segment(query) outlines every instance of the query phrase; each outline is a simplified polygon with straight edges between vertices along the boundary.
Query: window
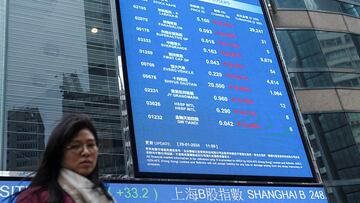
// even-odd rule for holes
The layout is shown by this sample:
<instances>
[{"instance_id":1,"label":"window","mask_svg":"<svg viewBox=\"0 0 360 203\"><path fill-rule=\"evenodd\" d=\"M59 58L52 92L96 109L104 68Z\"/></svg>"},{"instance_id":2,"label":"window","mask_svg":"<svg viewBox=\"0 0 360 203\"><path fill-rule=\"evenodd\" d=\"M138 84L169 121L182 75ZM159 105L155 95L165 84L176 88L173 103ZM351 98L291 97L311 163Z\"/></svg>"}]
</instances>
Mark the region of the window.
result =
<instances>
[{"instance_id":1,"label":"window","mask_svg":"<svg viewBox=\"0 0 360 203\"><path fill-rule=\"evenodd\" d=\"M304 1L307 9L310 10L321 10L326 11L341 12L341 10L339 2L332 0L306 0Z\"/></svg>"},{"instance_id":2,"label":"window","mask_svg":"<svg viewBox=\"0 0 360 203\"><path fill-rule=\"evenodd\" d=\"M354 73L331 73L332 77L336 87L353 87L360 88L360 74Z\"/></svg>"},{"instance_id":3,"label":"window","mask_svg":"<svg viewBox=\"0 0 360 203\"><path fill-rule=\"evenodd\" d=\"M280 30L282 31L277 31L277 35L284 57L287 68L301 68L318 69L322 69L327 68L327 64L323 55L316 35L314 31L310 30L290 30L286 31Z\"/></svg>"},{"instance_id":4,"label":"window","mask_svg":"<svg viewBox=\"0 0 360 203\"><path fill-rule=\"evenodd\" d=\"M309 88L328 87L332 87L334 86L329 72L313 72L309 73L303 72L305 73L290 73L290 76L292 84L295 88Z\"/></svg>"},{"instance_id":5,"label":"window","mask_svg":"<svg viewBox=\"0 0 360 203\"><path fill-rule=\"evenodd\" d=\"M315 138L310 140L311 145L317 154L316 161L321 173L322 179L326 181L339 180L346 181L350 179L355 180L360 177L360 152L359 148L355 142L356 138L360 132L359 128L360 124L360 113L316 113L314 114L304 114L303 117L305 121L308 132L312 132ZM345 187L339 187L327 188L329 200L332 202L358 202L360 195L360 188L355 183L347 182L350 184Z\"/></svg>"},{"instance_id":6,"label":"window","mask_svg":"<svg viewBox=\"0 0 360 203\"><path fill-rule=\"evenodd\" d=\"M275 2L278 8L296 9L306 9L305 3L301 0L295 0L297 1L291 0L275 0Z\"/></svg>"},{"instance_id":7,"label":"window","mask_svg":"<svg viewBox=\"0 0 360 203\"><path fill-rule=\"evenodd\" d=\"M277 30L277 35L283 55L284 55L285 63L290 72L294 68L298 69L321 70L329 70L329 68L351 68L357 71L360 70L360 52L359 54L360 46L360 37L359 35L343 33L307 30Z\"/></svg>"},{"instance_id":8,"label":"window","mask_svg":"<svg viewBox=\"0 0 360 203\"><path fill-rule=\"evenodd\" d=\"M274 0L277 7L277 8L281 9L296 10L302 10L323 11L341 13L356 17L360 17L360 0L345 0L343 1L331 0L280 0Z\"/></svg>"},{"instance_id":9,"label":"window","mask_svg":"<svg viewBox=\"0 0 360 203\"><path fill-rule=\"evenodd\" d=\"M341 7L343 12L346 14L356 17L360 17L360 7L359 5L355 5L343 2L341 2Z\"/></svg>"}]
</instances>

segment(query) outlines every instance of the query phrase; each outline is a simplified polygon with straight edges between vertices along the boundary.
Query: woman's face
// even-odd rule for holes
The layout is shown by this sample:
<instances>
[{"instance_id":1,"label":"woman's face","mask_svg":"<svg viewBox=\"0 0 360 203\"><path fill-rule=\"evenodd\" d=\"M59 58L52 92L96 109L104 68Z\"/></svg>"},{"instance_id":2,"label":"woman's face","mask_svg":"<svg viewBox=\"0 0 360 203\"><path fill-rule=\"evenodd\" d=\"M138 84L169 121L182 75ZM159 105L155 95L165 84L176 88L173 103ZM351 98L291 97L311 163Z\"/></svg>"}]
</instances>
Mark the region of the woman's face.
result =
<instances>
[{"instance_id":1,"label":"woman's face","mask_svg":"<svg viewBox=\"0 0 360 203\"><path fill-rule=\"evenodd\" d=\"M64 149L64 156L62 164L63 167L71 170L83 176L88 176L92 173L95 168L97 161L98 152L98 148L93 134L90 130L86 129L82 129Z\"/></svg>"}]
</instances>

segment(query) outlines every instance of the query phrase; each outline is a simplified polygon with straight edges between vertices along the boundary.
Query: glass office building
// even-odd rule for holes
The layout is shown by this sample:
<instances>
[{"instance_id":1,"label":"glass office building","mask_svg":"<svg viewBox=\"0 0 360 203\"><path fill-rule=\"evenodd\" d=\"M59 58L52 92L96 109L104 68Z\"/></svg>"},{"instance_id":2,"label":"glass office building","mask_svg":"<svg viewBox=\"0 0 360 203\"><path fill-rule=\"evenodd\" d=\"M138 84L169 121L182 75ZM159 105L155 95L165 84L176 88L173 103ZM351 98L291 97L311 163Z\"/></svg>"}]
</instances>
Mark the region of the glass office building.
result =
<instances>
[{"instance_id":1,"label":"glass office building","mask_svg":"<svg viewBox=\"0 0 360 203\"><path fill-rule=\"evenodd\" d=\"M89 114L93 119L99 132L101 151L99 162L102 174L123 175L125 170L123 143L125 120L123 91L119 83L116 47L115 49L111 4L109 0L54 1L42 0L35 1L7 0L0 0L0 136L0 171L31 171L36 168L49 135L57 121L66 113L77 112Z\"/></svg>"},{"instance_id":2,"label":"glass office building","mask_svg":"<svg viewBox=\"0 0 360 203\"><path fill-rule=\"evenodd\" d=\"M339 1L331 0L276 0L268 2L272 4L272 18L276 28L276 32L290 77L293 86L300 106L319 170L326 185L331 202L360 202L360 196L360 112L360 1L350 0Z\"/></svg>"}]
</instances>

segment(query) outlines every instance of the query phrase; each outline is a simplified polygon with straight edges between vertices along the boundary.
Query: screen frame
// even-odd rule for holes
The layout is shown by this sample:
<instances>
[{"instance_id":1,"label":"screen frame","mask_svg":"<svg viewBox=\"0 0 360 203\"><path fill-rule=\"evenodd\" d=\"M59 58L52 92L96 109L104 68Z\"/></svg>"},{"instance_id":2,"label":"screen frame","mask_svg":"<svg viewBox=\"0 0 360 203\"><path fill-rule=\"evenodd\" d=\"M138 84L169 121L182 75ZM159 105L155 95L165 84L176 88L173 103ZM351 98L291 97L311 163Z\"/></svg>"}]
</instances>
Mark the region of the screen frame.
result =
<instances>
[{"instance_id":1,"label":"screen frame","mask_svg":"<svg viewBox=\"0 0 360 203\"><path fill-rule=\"evenodd\" d=\"M285 86L294 116L299 130L300 136L306 155L311 172L312 177L298 177L276 176L254 176L238 175L210 174L176 173L150 172L143 172L139 170L139 160L137 154L136 136L134 133L134 124L131 98L130 93L127 62L126 57L125 43L124 38L123 29L120 11L120 1L127 1L125 0L115 0L117 21L120 46L120 50L121 64L123 73L125 89L125 94L128 113L128 119L131 150L131 155L133 160L134 174L136 178L164 178L175 179L220 180L253 181L253 184L263 184L258 182L277 182L280 184L287 184L292 182L299 183L320 183L321 181L318 175L312 155L309 141L305 136L305 131L303 123L300 118L301 118L300 111L297 104L294 92L292 88L278 44L275 33L275 29L272 23L269 12L266 8L266 0L259 0L264 16L265 21L275 53L275 54Z\"/></svg>"},{"instance_id":2,"label":"screen frame","mask_svg":"<svg viewBox=\"0 0 360 203\"><path fill-rule=\"evenodd\" d=\"M184 185L207 186L235 186L258 187L305 187L324 188L324 184L320 183L306 183L302 184L287 182L272 184L267 183L269 182L252 182L250 185L249 182L243 181L232 181L220 180L216 181L212 180L201 180L193 179L195 180L177 179L151 179L135 178L127 179L115 178L110 178L106 175L102 178L100 174L100 180L105 184L112 183L127 184L144 184L167 185ZM21 182L31 182L34 177L25 177L1 176L0 181Z\"/></svg>"}]
</instances>

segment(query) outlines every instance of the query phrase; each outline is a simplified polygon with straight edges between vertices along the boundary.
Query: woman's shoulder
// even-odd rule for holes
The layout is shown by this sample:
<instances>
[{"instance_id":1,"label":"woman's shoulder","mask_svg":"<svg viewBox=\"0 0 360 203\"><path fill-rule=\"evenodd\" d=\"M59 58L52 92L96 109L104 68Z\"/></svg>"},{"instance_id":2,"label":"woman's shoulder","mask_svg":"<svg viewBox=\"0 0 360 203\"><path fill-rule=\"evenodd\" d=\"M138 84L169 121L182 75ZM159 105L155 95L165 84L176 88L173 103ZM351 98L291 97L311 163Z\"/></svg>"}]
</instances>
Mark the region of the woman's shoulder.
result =
<instances>
[{"instance_id":1,"label":"woman's shoulder","mask_svg":"<svg viewBox=\"0 0 360 203\"><path fill-rule=\"evenodd\" d=\"M20 193L16 199L16 203L46 203L48 199L49 195L47 189L39 187L30 187ZM74 202L68 194L64 193L64 203L74 203Z\"/></svg>"},{"instance_id":2,"label":"woman's shoulder","mask_svg":"<svg viewBox=\"0 0 360 203\"><path fill-rule=\"evenodd\" d=\"M46 202L46 201L48 198L48 193L46 189L39 187L30 187L19 193L17 199L16 198L16 203L33 203L37 202L39 203Z\"/></svg>"}]
</instances>

